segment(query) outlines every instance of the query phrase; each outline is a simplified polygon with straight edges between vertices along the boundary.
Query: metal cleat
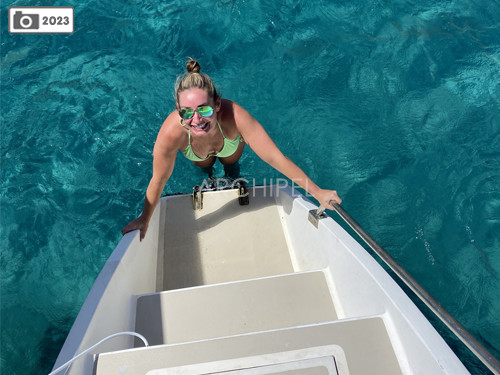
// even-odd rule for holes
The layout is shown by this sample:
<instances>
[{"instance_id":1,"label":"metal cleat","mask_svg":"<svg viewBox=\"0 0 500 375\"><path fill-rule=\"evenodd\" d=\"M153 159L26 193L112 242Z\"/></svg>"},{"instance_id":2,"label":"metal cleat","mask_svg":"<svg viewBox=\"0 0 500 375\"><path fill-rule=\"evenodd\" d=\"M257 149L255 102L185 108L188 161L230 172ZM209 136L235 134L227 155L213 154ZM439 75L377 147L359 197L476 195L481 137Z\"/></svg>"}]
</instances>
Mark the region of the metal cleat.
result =
<instances>
[{"instance_id":1,"label":"metal cleat","mask_svg":"<svg viewBox=\"0 0 500 375\"><path fill-rule=\"evenodd\" d=\"M193 208L195 210L202 210L203 208L203 193L201 188L200 190L200 186L197 186L193 187L193 196L192 194Z\"/></svg>"},{"instance_id":2,"label":"metal cleat","mask_svg":"<svg viewBox=\"0 0 500 375\"><path fill-rule=\"evenodd\" d=\"M249 205L249 194L248 189L243 181L237 181L235 185L237 187L238 191L238 200L240 205Z\"/></svg>"}]
</instances>

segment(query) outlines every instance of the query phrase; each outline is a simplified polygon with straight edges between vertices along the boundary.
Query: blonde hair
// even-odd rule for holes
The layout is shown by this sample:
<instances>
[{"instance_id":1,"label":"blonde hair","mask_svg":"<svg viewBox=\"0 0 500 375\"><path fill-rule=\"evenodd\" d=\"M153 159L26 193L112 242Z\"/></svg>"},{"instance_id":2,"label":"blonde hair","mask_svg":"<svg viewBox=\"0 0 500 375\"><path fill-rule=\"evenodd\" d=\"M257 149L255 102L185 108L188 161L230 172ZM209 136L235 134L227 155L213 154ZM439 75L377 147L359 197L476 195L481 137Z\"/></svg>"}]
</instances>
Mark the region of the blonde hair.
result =
<instances>
[{"instance_id":1,"label":"blonde hair","mask_svg":"<svg viewBox=\"0 0 500 375\"><path fill-rule=\"evenodd\" d=\"M201 68L200 64L195 60L191 58L186 62L186 67L187 73L178 77L175 86L175 97L178 104L179 100L179 96L181 92L193 88L199 88L205 90L208 94L215 101L219 96L213 82L209 76L200 72Z\"/></svg>"}]
</instances>

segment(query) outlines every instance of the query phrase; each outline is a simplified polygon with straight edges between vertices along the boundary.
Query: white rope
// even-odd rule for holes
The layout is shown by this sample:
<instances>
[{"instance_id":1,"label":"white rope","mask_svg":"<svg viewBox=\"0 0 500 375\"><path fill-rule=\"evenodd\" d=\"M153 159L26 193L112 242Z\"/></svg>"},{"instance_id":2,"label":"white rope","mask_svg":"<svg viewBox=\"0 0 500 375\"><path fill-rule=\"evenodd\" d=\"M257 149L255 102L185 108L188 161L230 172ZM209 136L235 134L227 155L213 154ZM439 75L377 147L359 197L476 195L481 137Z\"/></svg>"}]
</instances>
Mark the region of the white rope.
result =
<instances>
[{"instance_id":1,"label":"white rope","mask_svg":"<svg viewBox=\"0 0 500 375\"><path fill-rule=\"evenodd\" d=\"M139 334L135 332L130 332L126 331L128 332L122 332L116 333L105 338L100 341L91 347L74 357L70 360L47 375L52 375L57 373L65 368L78 359L97 347L103 343L115 337L123 335L131 335L137 337L142 340L146 347L150 346L146 338L140 334Z\"/></svg>"}]
</instances>

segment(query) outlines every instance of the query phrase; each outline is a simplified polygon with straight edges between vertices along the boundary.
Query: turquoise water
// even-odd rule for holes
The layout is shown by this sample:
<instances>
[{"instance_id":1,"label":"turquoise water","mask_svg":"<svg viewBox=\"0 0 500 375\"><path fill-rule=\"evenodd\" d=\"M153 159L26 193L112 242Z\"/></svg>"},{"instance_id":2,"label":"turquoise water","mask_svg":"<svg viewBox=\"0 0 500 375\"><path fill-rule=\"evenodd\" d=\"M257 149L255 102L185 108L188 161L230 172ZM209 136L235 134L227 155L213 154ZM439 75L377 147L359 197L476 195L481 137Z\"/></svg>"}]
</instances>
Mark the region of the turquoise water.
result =
<instances>
[{"instance_id":1,"label":"turquoise water","mask_svg":"<svg viewBox=\"0 0 500 375\"><path fill-rule=\"evenodd\" d=\"M47 374L96 276L121 236L120 228L139 213L150 176L153 144L162 121L173 108L172 90L176 75L182 72L186 55L196 57L220 87L223 95L242 104L263 124L279 146L321 186L338 189L347 210L460 322L500 359L500 43L500 0L394 1L175 1L169 2L84 0L79 2L15 2L8 5L74 5L76 29L73 35L10 35L7 30L7 4L1 8L1 374ZM181 156L164 193L188 192L203 176ZM247 149L241 163L244 176L259 181L280 176ZM489 373L439 324L438 328L474 375Z\"/></svg>"}]
</instances>

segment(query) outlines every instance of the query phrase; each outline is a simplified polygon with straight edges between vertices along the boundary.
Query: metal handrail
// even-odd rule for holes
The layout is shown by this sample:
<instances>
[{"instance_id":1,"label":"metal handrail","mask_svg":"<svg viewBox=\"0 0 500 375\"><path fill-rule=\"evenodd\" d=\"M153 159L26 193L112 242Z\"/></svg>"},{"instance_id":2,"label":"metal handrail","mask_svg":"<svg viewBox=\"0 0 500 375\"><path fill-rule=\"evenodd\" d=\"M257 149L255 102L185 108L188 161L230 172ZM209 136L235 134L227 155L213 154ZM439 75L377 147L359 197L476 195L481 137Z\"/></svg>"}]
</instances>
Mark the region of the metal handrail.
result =
<instances>
[{"instance_id":1,"label":"metal handrail","mask_svg":"<svg viewBox=\"0 0 500 375\"><path fill-rule=\"evenodd\" d=\"M469 332L452 316L443 308L439 302L435 299L391 256L338 204L331 202L335 210L339 215L367 244L392 270L427 306L476 356L476 357L496 375L500 375L500 362ZM316 212L310 214L310 218L313 223L323 216L325 208L321 205ZM312 221L311 216L314 216Z\"/></svg>"}]
</instances>

